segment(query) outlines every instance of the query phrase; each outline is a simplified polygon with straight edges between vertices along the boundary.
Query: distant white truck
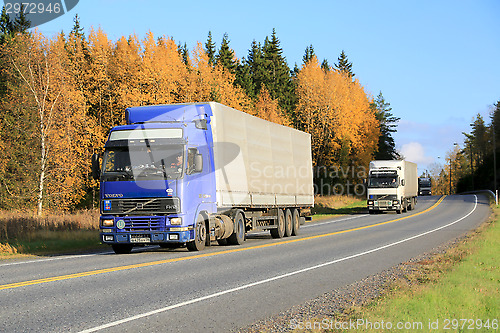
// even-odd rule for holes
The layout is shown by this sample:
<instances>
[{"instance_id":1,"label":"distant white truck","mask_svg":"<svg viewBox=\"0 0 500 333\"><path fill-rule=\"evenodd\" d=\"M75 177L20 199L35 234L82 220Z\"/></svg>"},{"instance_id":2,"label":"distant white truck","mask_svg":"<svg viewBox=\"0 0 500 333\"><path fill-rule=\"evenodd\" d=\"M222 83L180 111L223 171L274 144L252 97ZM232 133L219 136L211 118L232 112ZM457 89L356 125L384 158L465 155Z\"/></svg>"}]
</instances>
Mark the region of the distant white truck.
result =
<instances>
[{"instance_id":1,"label":"distant white truck","mask_svg":"<svg viewBox=\"0 0 500 333\"><path fill-rule=\"evenodd\" d=\"M367 183L367 207L370 214L372 214L383 211L395 211L399 214L414 209L417 202L418 187L417 164L408 161L394 160L379 160L370 162L368 182Z\"/></svg>"}]
</instances>

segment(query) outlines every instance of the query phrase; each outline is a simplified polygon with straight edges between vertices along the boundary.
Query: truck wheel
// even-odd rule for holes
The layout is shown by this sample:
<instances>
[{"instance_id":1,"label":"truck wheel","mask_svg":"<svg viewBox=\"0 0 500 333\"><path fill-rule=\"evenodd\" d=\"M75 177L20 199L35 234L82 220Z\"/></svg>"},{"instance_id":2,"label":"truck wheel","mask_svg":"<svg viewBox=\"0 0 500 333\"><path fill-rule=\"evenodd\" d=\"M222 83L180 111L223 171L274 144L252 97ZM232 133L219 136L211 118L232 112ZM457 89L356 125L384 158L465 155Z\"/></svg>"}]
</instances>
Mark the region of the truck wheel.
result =
<instances>
[{"instance_id":1,"label":"truck wheel","mask_svg":"<svg viewBox=\"0 0 500 333\"><path fill-rule=\"evenodd\" d=\"M234 227L235 229L233 233L228 238L228 244L233 245L239 245L243 244L245 237L245 226L243 214L239 211L238 211L234 217Z\"/></svg>"},{"instance_id":2,"label":"truck wheel","mask_svg":"<svg viewBox=\"0 0 500 333\"><path fill-rule=\"evenodd\" d=\"M133 247L133 245L129 244L113 244L112 247L113 251L117 254L129 254L131 251Z\"/></svg>"},{"instance_id":3,"label":"truck wheel","mask_svg":"<svg viewBox=\"0 0 500 333\"><path fill-rule=\"evenodd\" d=\"M277 226L277 228L273 229L270 230L271 236L274 238L281 238L284 236L285 230L285 217L283 211L284 210L278 209Z\"/></svg>"},{"instance_id":4,"label":"truck wheel","mask_svg":"<svg viewBox=\"0 0 500 333\"><path fill-rule=\"evenodd\" d=\"M285 211L285 237L289 237L292 235L293 227L293 220L291 211L287 208Z\"/></svg>"},{"instance_id":5,"label":"truck wheel","mask_svg":"<svg viewBox=\"0 0 500 333\"><path fill-rule=\"evenodd\" d=\"M297 236L299 233L300 226L299 211L296 209L293 210L292 221L293 228L292 231L292 236Z\"/></svg>"},{"instance_id":6,"label":"truck wheel","mask_svg":"<svg viewBox=\"0 0 500 333\"><path fill-rule=\"evenodd\" d=\"M198 215L198 216L195 228L195 238L194 240L187 243L186 245L189 251L202 251L205 247L206 243L207 231L206 227L205 220L202 215Z\"/></svg>"}]
</instances>

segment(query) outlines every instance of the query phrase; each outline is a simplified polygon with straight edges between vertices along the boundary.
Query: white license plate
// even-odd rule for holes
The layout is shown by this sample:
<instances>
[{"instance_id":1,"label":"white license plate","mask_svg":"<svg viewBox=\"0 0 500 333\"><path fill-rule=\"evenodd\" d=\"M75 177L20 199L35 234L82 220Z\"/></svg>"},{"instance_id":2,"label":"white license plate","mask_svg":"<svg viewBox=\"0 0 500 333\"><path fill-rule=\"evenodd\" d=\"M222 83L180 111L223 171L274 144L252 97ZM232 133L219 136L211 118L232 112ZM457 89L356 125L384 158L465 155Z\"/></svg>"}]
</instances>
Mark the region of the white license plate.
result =
<instances>
[{"instance_id":1,"label":"white license plate","mask_svg":"<svg viewBox=\"0 0 500 333\"><path fill-rule=\"evenodd\" d=\"M151 242L150 237L146 237L142 236L138 237L131 236L130 241L132 243L147 243Z\"/></svg>"}]
</instances>

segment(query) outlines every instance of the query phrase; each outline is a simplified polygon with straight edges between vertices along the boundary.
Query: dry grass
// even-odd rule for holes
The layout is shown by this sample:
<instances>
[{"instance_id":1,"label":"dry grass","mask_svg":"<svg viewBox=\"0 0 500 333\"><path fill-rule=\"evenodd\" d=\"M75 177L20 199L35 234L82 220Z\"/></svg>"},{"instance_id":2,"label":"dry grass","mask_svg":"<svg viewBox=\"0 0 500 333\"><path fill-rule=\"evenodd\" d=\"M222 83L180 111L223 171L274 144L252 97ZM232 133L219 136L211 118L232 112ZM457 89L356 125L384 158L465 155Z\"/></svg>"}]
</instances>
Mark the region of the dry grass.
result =
<instances>
[{"instance_id":1,"label":"dry grass","mask_svg":"<svg viewBox=\"0 0 500 333\"><path fill-rule=\"evenodd\" d=\"M326 208L335 209L343 208L362 201L364 201L358 198L353 196L334 195L332 196L316 196L314 199L316 205L321 206Z\"/></svg>"},{"instance_id":2,"label":"dry grass","mask_svg":"<svg viewBox=\"0 0 500 333\"><path fill-rule=\"evenodd\" d=\"M98 230L99 213L98 210L83 210L72 214L66 213L49 213L42 217L38 217L31 213L16 211L0 211L0 241L6 242L10 240L30 240L34 234L43 231L64 231L87 230Z\"/></svg>"}]
</instances>

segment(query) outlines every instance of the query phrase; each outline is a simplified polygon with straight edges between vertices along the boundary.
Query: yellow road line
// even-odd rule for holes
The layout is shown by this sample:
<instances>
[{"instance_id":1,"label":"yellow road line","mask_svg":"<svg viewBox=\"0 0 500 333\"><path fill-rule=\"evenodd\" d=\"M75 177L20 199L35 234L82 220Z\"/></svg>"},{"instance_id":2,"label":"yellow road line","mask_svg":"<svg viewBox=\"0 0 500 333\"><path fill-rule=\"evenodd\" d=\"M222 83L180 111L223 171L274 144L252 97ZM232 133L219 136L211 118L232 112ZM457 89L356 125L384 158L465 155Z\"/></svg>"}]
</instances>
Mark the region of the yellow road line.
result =
<instances>
[{"instance_id":1,"label":"yellow road line","mask_svg":"<svg viewBox=\"0 0 500 333\"><path fill-rule=\"evenodd\" d=\"M116 272L130 269L139 268L188 260L209 257L217 255L233 253L250 250L263 248L315 239L356 231L384 225L420 215L428 212L435 208L444 200L445 196L442 196L436 203L424 211L392 220L371 225L324 234L319 235L293 239L285 241L278 242L249 247L245 247L233 249L184 257L168 259L156 261L110 268L96 270L72 274L58 276L40 279L1 285L0 286L0 290L11 289L26 286L40 284L49 282L66 280L76 278L95 275L112 272Z\"/></svg>"}]
</instances>

